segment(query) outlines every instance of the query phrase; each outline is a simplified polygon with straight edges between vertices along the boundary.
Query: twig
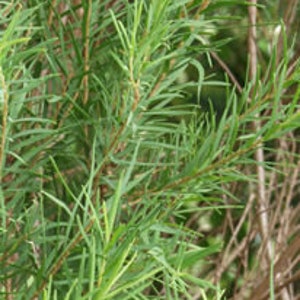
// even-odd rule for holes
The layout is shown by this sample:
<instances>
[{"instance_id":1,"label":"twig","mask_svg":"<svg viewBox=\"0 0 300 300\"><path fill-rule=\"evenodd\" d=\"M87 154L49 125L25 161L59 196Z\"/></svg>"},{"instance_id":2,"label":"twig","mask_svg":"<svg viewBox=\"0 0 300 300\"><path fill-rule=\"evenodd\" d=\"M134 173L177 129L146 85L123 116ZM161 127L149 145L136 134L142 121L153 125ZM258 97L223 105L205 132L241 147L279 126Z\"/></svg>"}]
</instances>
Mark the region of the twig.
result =
<instances>
[{"instance_id":1,"label":"twig","mask_svg":"<svg viewBox=\"0 0 300 300\"><path fill-rule=\"evenodd\" d=\"M267 210L268 206L268 202L266 196L267 192L265 187L266 181L265 170L263 166L265 160L262 145L260 145L257 149L255 153L255 159L257 163L258 189L258 207L259 213L260 227L263 243L267 246L267 251L268 259L271 260L272 256L272 245L269 239L269 223ZM254 83L256 79L257 73L257 47L256 42L257 34L256 29L257 7L256 8L257 2L256 0L251 0L250 3L253 4L248 7L249 22L248 39L249 67L249 76L250 80ZM258 132L261 126L260 121L260 116L258 113L256 120L253 125L255 131ZM254 90L252 90L252 97L256 97L253 94Z\"/></svg>"},{"instance_id":2,"label":"twig","mask_svg":"<svg viewBox=\"0 0 300 300\"><path fill-rule=\"evenodd\" d=\"M61 267L66 258L70 255L71 251L76 247L83 238L83 235L80 231L75 237L71 243L67 246L63 252L59 257L57 261L52 267L49 272L47 277L36 290L36 291L31 299L35 299L41 292L45 287L48 281L47 282L48 277L53 276L56 274ZM89 222L84 229L84 232L87 233L90 231L96 219L92 218Z\"/></svg>"},{"instance_id":3,"label":"twig","mask_svg":"<svg viewBox=\"0 0 300 300\"><path fill-rule=\"evenodd\" d=\"M296 236L295 238L290 244L282 253L281 257L280 258L275 264L274 268L274 272L275 278L280 274L281 274L285 273L286 269L286 265L287 259L292 259L299 253L300 247L300 236ZM267 274L253 292L249 299L258 299L262 300L263 299L267 299L269 287L269 274ZM279 286L275 287L275 291L278 291L279 289L286 288L286 285L292 281L295 281L295 278L298 278L299 274L299 272L294 275L294 277L279 283Z\"/></svg>"},{"instance_id":4,"label":"twig","mask_svg":"<svg viewBox=\"0 0 300 300\"><path fill-rule=\"evenodd\" d=\"M219 269L219 273L215 275L218 282L219 281L222 273L224 272L240 254L243 250L244 248L248 246L249 242L253 240L256 234L256 232L254 229L249 235L244 237L242 241L234 248L230 254L231 255L226 256L226 262L224 258L224 260L222 263L222 264Z\"/></svg>"},{"instance_id":5,"label":"twig","mask_svg":"<svg viewBox=\"0 0 300 300\"><path fill-rule=\"evenodd\" d=\"M298 2L300 0L289 0L291 1L287 1L287 5L284 16L283 20L284 20L285 27L284 29L286 33L286 35L288 35L291 29L291 25L292 25L295 19L297 10ZM277 62L278 64L281 59L283 47L283 40L282 31L281 31L277 46Z\"/></svg>"},{"instance_id":6,"label":"twig","mask_svg":"<svg viewBox=\"0 0 300 300\"><path fill-rule=\"evenodd\" d=\"M215 279L215 283L219 282L220 279L223 272L229 267L231 263L239 254L239 252L231 249L232 244L237 241L237 237L239 232L242 227L249 212L253 205L254 200L255 198L253 194L251 194L249 198L245 209L244 210L243 214L240 219L238 224L232 234L232 236L226 247L226 248L222 254L222 257L221 262L218 267L216 272ZM237 245L236 249L237 247L238 249L242 246ZM248 239L251 241L251 238Z\"/></svg>"},{"instance_id":7,"label":"twig","mask_svg":"<svg viewBox=\"0 0 300 300\"><path fill-rule=\"evenodd\" d=\"M53 20L54 10L53 10L56 4L56 0L52 0L52 3L51 1L50 7L51 7L53 8L48 10L50 11L49 14L47 21L48 27L49 28L51 28Z\"/></svg>"},{"instance_id":8,"label":"twig","mask_svg":"<svg viewBox=\"0 0 300 300\"><path fill-rule=\"evenodd\" d=\"M217 53L212 51L213 52L210 52L211 55L223 70L225 71L229 78L235 86L240 94L242 94L243 90L242 86L240 84L225 62L219 57Z\"/></svg>"},{"instance_id":9,"label":"twig","mask_svg":"<svg viewBox=\"0 0 300 300\"><path fill-rule=\"evenodd\" d=\"M88 100L89 96L89 75L88 73L90 68L89 64L90 62L89 53L90 29L90 25L92 9L92 0L88 0L87 7L85 27L84 44L84 71L83 84L84 92L83 99L83 103L86 104Z\"/></svg>"},{"instance_id":10,"label":"twig","mask_svg":"<svg viewBox=\"0 0 300 300\"><path fill-rule=\"evenodd\" d=\"M0 185L2 181L3 170L5 162L5 148L6 142L7 126L8 110L8 106L9 98L6 84L5 80L1 66L0 67L0 82L2 93L3 103L2 124L1 146L0 149Z\"/></svg>"}]
</instances>

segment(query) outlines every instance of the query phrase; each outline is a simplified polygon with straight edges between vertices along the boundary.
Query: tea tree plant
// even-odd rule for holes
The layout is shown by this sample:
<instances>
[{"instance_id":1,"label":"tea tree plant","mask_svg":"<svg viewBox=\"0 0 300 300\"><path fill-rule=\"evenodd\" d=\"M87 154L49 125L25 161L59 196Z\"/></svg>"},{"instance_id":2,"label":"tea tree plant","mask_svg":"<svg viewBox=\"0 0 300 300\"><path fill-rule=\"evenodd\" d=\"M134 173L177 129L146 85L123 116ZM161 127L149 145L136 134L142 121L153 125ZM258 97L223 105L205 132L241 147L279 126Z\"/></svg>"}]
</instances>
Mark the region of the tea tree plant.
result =
<instances>
[{"instance_id":1,"label":"tea tree plant","mask_svg":"<svg viewBox=\"0 0 300 300\"><path fill-rule=\"evenodd\" d=\"M225 41L213 39L213 33L225 29L228 19L219 19L217 13L227 13L227 4L236 7L237 2L155 0L151 1L32 1L1 4L0 69L1 107L0 195L1 211L0 291L5 299L194 299L221 299L226 292L230 297L228 282L238 264L238 255L242 249L256 247L266 259L265 246L274 244L275 251L279 246L275 229L279 219L268 215L267 231L252 225L255 207L262 203L254 191L261 178L256 166L262 167L266 180L269 210L275 201L272 178L276 177L280 188L286 181L280 177L288 168L293 171L293 182L297 181L296 154L288 145L298 145L296 131L299 119L298 96L298 66L292 63L294 54L282 24L282 50L271 48L264 78L259 72L251 72L243 87L230 71L218 53ZM214 80L204 66L203 56L208 58L208 67L215 60L225 72L224 80ZM286 274L275 265L282 258L274 253L265 262L263 271L272 270L273 279L280 273L283 279ZM222 92L221 110L217 115L215 99L207 95L207 108L203 108L204 91L211 87ZM242 270L244 283L258 269L257 261ZM280 162L277 144L289 160L285 164ZM294 233L289 231L286 236L292 240L286 249L295 244ZM245 291L237 285L235 289L243 295L257 290ZM262 150L266 156L259 161L255 153ZM292 190L286 210L290 207L294 194ZM254 59L253 53L249 58L250 66ZM245 2L242 9L246 9L250 4ZM262 217L257 224L263 225ZM288 95L288 101L281 101Z\"/></svg>"}]
</instances>

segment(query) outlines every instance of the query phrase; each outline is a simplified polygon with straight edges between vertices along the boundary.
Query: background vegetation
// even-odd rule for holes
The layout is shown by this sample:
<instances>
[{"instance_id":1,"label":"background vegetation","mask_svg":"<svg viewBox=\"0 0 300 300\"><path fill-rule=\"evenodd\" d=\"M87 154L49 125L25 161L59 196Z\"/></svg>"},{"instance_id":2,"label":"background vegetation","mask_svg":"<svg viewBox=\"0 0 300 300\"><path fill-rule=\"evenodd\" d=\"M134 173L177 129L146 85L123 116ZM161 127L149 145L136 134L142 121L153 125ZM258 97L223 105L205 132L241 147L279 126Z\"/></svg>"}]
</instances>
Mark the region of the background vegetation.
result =
<instances>
[{"instance_id":1,"label":"background vegetation","mask_svg":"<svg viewBox=\"0 0 300 300\"><path fill-rule=\"evenodd\" d=\"M285 299L298 299L300 294L299 177L299 46L298 37L299 1L233 1L211 0L146 0L136 1L114 0L0 1L0 114L1 118L0 179L0 299Z\"/></svg>"}]
</instances>

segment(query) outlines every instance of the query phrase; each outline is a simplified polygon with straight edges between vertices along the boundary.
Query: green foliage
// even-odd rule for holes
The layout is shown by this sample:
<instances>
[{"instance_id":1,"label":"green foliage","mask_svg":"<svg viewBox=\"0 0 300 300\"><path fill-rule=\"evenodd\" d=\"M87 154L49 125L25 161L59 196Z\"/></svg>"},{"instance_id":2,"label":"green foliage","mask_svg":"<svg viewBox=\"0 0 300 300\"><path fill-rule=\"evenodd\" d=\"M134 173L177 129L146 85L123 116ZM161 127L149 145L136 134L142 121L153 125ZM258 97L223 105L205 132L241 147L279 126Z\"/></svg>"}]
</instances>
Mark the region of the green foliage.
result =
<instances>
[{"instance_id":1,"label":"green foliage","mask_svg":"<svg viewBox=\"0 0 300 300\"><path fill-rule=\"evenodd\" d=\"M276 64L276 51L271 52L265 78L246 81L242 93L238 94L226 78L211 78L202 58L225 43L220 40L214 41L210 34L212 28L222 34L222 25L214 14L240 2L234 1L213 2L205 11L206 1L166 0L140 1L57 1L31 1L21 4L3 3L1 7L0 60L0 89L1 140L0 163L0 294L16 299L197 299L222 299L225 287L211 279L213 265L210 261L222 252L230 237L223 239L217 234L205 235L201 230L200 219L206 218L205 227L224 223L225 210L233 210L239 218L245 207L251 187L258 180L257 176L239 167L259 164L252 155L260 147L265 147L271 158L263 162L265 169L275 169L277 161L272 160L277 150L270 145L299 127L298 85L290 102L280 102L289 87L295 87L298 81L298 68L291 74L289 67L292 51L287 50L288 40L284 41L283 58ZM208 87L213 88L222 103L214 104L211 91L204 100ZM258 115L263 116L260 130L252 130ZM238 238L245 236L250 225L245 223ZM230 187L235 182L242 190L234 193ZM193 74L189 80L181 79L193 68Z\"/></svg>"}]
</instances>

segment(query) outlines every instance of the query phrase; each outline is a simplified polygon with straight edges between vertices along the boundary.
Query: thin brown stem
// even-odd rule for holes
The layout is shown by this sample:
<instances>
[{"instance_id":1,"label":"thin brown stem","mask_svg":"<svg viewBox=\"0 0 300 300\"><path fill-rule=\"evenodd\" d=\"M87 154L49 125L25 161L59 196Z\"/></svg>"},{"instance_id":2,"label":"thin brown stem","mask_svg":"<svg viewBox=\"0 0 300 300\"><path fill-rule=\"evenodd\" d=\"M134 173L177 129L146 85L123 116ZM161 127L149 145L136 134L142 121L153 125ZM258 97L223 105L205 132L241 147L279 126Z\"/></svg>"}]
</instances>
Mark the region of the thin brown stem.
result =
<instances>
[{"instance_id":1,"label":"thin brown stem","mask_svg":"<svg viewBox=\"0 0 300 300\"><path fill-rule=\"evenodd\" d=\"M240 84L225 62L220 58L216 52L210 52L211 55L214 59L225 72L240 94L242 94L243 90L242 86Z\"/></svg>"},{"instance_id":2,"label":"thin brown stem","mask_svg":"<svg viewBox=\"0 0 300 300\"><path fill-rule=\"evenodd\" d=\"M84 92L83 99L83 103L86 104L88 100L89 96L89 74L88 74L90 67L90 59L89 55L90 41L90 27L92 8L92 0L88 0L87 7L85 29L84 50L84 71L83 84Z\"/></svg>"},{"instance_id":3,"label":"thin brown stem","mask_svg":"<svg viewBox=\"0 0 300 300\"><path fill-rule=\"evenodd\" d=\"M293 24L295 19L297 15L296 13L299 0L291 0L287 1L287 2L283 20L285 25L284 31L285 29L285 34L288 36L291 31L292 24ZM277 63L279 63L281 59L283 51L283 47L284 43L283 38L283 34L281 30L277 46Z\"/></svg>"},{"instance_id":4,"label":"thin brown stem","mask_svg":"<svg viewBox=\"0 0 300 300\"><path fill-rule=\"evenodd\" d=\"M249 198L246 206L243 213L237 225L232 233L232 235L225 249L222 254L222 258L220 263L217 268L215 278L215 283L219 282L220 279L223 272L229 267L232 262L240 253L234 250L235 249L231 246L235 243L236 243L236 249L237 248L241 247L235 242L237 242L237 237L249 213L250 209L252 209L255 197L252 193ZM251 238L248 239L251 240Z\"/></svg>"},{"instance_id":5,"label":"thin brown stem","mask_svg":"<svg viewBox=\"0 0 300 300\"><path fill-rule=\"evenodd\" d=\"M31 299L36 299L41 292L45 287L47 283L47 279L51 276L54 276L58 271L61 267L63 263L69 255L72 250L76 247L83 238L83 235L80 231L73 240L66 248L63 252L59 257L57 261L52 267L49 272L49 276L45 279L37 289L34 295ZM96 219L92 218L89 222L84 229L84 232L87 233L90 231Z\"/></svg>"},{"instance_id":6,"label":"thin brown stem","mask_svg":"<svg viewBox=\"0 0 300 300\"><path fill-rule=\"evenodd\" d=\"M255 153L255 159L257 163L258 188L257 195L258 208L260 224L260 228L263 242L267 248L267 256L270 261L272 254L272 248L271 242L269 239L269 231L268 208L268 204L266 187L266 179L265 170L263 165L265 160L262 144L257 149ZM257 0L251 0L250 3L253 4L248 7L249 22L248 39L249 67L249 77L253 84L256 80L257 74L257 47L256 43L257 35L256 29L257 11ZM259 131L261 127L260 120L260 116L259 114L256 116L256 120L253 125L255 132ZM252 90L251 96L255 98L254 90Z\"/></svg>"},{"instance_id":7,"label":"thin brown stem","mask_svg":"<svg viewBox=\"0 0 300 300\"><path fill-rule=\"evenodd\" d=\"M2 69L0 66L0 83L2 91L3 104L2 121L2 132L1 137L0 158L0 185L2 181L2 180L4 164L5 164L5 149L7 133L7 126L8 110L9 98L8 94L7 87Z\"/></svg>"},{"instance_id":8,"label":"thin brown stem","mask_svg":"<svg viewBox=\"0 0 300 300\"><path fill-rule=\"evenodd\" d=\"M51 5L52 9L49 9L50 13L49 11L48 21L47 19L48 28L51 28L53 21L54 12L53 9L56 5L56 0L52 0Z\"/></svg>"}]
</instances>

